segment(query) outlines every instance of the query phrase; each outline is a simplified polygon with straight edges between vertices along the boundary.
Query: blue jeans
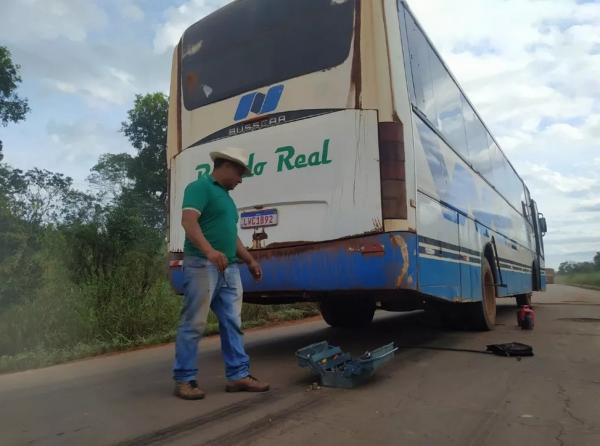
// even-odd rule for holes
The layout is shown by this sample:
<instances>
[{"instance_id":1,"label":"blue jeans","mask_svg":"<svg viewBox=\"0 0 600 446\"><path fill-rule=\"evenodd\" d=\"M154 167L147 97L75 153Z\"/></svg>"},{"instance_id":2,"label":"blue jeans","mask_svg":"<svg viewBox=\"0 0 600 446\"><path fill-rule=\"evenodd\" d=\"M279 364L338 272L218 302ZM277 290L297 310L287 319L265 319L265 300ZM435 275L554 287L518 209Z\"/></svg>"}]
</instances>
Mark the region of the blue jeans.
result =
<instances>
[{"instance_id":1,"label":"blue jeans","mask_svg":"<svg viewBox=\"0 0 600 446\"><path fill-rule=\"evenodd\" d=\"M187 256L184 259L184 302L176 339L176 349L173 370L173 378L180 382L195 380L198 371L197 364L198 344L206 326L209 308L216 314L219 322L222 355L225 363L226 378L232 381L241 379L249 375L249 358L244 349L241 327L241 312L243 291L238 264L230 264L224 272L220 273L214 264L204 258Z\"/></svg>"}]
</instances>

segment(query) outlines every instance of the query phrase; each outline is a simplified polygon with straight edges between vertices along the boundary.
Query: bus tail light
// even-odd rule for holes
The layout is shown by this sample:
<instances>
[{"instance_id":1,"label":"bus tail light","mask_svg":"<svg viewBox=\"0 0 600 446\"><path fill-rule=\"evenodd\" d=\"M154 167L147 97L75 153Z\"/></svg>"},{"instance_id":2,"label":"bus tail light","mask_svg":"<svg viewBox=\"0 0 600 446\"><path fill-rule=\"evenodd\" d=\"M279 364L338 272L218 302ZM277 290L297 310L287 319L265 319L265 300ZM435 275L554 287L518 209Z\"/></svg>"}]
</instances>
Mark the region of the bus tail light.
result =
<instances>
[{"instance_id":1,"label":"bus tail light","mask_svg":"<svg viewBox=\"0 0 600 446\"><path fill-rule=\"evenodd\" d=\"M406 189L405 168L403 129L401 122L380 122L378 126L379 136L380 171L381 185L382 213L383 219L407 219Z\"/></svg>"}]
</instances>

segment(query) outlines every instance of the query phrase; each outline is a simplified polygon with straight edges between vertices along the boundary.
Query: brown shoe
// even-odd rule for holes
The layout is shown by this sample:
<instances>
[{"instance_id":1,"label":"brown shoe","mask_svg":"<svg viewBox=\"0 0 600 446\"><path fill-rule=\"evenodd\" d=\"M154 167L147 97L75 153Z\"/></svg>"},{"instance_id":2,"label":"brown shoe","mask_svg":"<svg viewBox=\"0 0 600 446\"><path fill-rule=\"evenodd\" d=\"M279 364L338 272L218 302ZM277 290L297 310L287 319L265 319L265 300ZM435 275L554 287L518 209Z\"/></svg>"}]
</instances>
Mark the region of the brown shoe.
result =
<instances>
[{"instance_id":1,"label":"brown shoe","mask_svg":"<svg viewBox=\"0 0 600 446\"><path fill-rule=\"evenodd\" d=\"M195 380L187 382L175 382L174 395L180 398L187 400L197 400L205 398L205 393L200 389L199 389Z\"/></svg>"},{"instance_id":2,"label":"brown shoe","mask_svg":"<svg viewBox=\"0 0 600 446\"><path fill-rule=\"evenodd\" d=\"M243 391L250 392L263 392L268 391L270 387L268 383L261 382L256 378L249 374L248 376L239 380L234 381L230 381L226 386L226 392L239 392Z\"/></svg>"}]
</instances>

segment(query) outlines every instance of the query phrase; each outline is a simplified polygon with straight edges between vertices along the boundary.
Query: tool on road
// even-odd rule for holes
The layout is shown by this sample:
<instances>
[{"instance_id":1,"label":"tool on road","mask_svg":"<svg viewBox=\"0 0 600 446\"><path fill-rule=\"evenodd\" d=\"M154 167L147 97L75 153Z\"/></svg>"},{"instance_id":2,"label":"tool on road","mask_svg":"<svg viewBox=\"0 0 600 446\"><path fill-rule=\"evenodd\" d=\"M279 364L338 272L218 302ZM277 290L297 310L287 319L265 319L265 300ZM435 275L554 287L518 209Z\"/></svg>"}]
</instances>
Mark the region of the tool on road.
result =
<instances>
[{"instance_id":1,"label":"tool on road","mask_svg":"<svg viewBox=\"0 0 600 446\"><path fill-rule=\"evenodd\" d=\"M517 313L517 318L518 326L524 329L533 329L535 321L535 313L531 306L527 305L522 305L519 309Z\"/></svg>"},{"instance_id":2,"label":"tool on road","mask_svg":"<svg viewBox=\"0 0 600 446\"><path fill-rule=\"evenodd\" d=\"M398 345L397 348L402 349L420 349L442 351L460 352L473 353L511 357L534 356L532 346L526 344L515 342L509 342L511 343L491 344L486 346L486 350L482 350L459 348L436 346L408 345Z\"/></svg>"},{"instance_id":3,"label":"tool on road","mask_svg":"<svg viewBox=\"0 0 600 446\"><path fill-rule=\"evenodd\" d=\"M375 370L390 360L397 349L393 342L371 351L367 351L357 359L353 359L349 354L342 351L340 347L331 345L325 340L299 349L296 353L299 366L309 368L316 374L320 376L322 386L345 388L352 388L364 382L374 374Z\"/></svg>"}]
</instances>

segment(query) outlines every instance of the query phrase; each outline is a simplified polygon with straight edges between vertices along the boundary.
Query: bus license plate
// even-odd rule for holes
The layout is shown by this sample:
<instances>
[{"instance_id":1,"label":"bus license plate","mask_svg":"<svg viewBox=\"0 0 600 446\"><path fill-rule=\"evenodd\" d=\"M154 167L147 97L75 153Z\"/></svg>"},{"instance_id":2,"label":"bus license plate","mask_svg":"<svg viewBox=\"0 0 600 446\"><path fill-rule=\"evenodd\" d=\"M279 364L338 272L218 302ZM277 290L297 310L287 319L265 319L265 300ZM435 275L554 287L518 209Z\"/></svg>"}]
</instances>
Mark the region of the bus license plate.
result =
<instances>
[{"instance_id":1,"label":"bus license plate","mask_svg":"<svg viewBox=\"0 0 600 446\"><path fill-rule=\"evenodd\" d=\"M259 211L245 212L241 213L241 228L243 229L260 227L273 226L278 225L278 214L277 209L268 209Z\"/></svg>"}]
</instances>

